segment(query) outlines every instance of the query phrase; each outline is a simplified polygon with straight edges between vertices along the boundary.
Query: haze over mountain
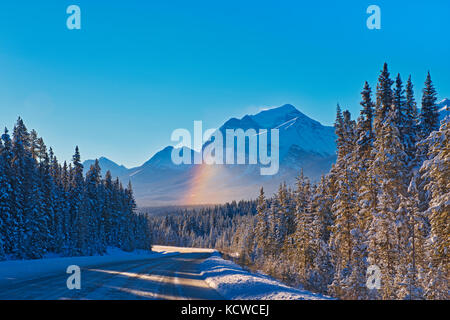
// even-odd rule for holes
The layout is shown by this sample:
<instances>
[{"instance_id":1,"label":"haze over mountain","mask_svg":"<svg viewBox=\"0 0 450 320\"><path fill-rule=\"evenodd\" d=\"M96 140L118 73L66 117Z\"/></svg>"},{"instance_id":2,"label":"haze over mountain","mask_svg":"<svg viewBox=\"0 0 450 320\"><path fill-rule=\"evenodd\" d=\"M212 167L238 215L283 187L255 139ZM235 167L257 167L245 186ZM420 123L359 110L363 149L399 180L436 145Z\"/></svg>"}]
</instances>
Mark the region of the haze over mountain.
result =
<instances>
[{"instance_id":1,"label":"haze over mountain","mask_svg":"<svg viewBox=\"0 0 450 320\"><path fill-rule=\"evenodd\" d=\"M315 181L328 172L336 159L336 151L334 127L323 125L305 115L293 106L288 104L279 107L262 111L254 115L246 115L240 119L232 118L225 122L219 129L224 135L226 129L253 129L257 132L261 129L279 129L279 137L280 167L278 173L272 176L261 176L260 171L260 165L203 165L186 164L176 165L172 162L171 155L174 147L169 146L158 152L141 166L129 169L103 157L99 159L103 174L108 170L125 184L132 182L136 199L139 206L189 205L221 203L234 200L256 198L262 185L267 194L275 193L280 183L285 182L289 185L293 185L296 177L302 169L307 177ZM440 117L442 120L445 115L449 114L450 100L446 98L439 103ZM84 161L85 171L89 168L93 160ZM183 146L183 152L191 152L192 159L195 151ZM210 142L206 141L203 148ZM245 156L248 157L248 149Z\"/></svg>"}]
</instances>

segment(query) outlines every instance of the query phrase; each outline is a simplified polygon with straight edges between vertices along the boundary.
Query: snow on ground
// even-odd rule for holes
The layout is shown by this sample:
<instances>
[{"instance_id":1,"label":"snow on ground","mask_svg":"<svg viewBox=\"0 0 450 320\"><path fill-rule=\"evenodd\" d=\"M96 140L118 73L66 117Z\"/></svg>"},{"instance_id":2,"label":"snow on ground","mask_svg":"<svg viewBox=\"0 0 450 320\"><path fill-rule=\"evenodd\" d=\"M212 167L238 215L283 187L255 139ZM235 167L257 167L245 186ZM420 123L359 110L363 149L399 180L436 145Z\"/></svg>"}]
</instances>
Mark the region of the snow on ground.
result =
<instances>
[{"instance_id":1,"label":"snow on ground","mask_svg":"<svg viewBox=\"0 0 450 320\"><path fill-rule=\"evenodd\" d=\"M196 248L185 248L165 246L153 246L153 252L145 251L136 251L128 253L116 248L108 248L107 254L100 256L64 257L48 256L44 259L32 260L13 260L0 262L0 286L16 281L28 281L45 277L57 273L65 273L69 265L77 265L82 268L97 267L104 264L133 262L143 260L160 258L164 256L169 256L186 253L203 252L212 253L210 257L197 266L208 286L214 289L225 299L238 300L246 299L253 300L306 300L329 299L329 297L290 287L265 275L248 272L233 262L222 259L217 250Z\"/></svg>"},{"instance_id":2,"label":"snow on ground","mask_svg":"<svg viewBox=\"0 0 450 320\"><path fill-rule=\"evenodd\" d=\"M153 252L142 250L138 250L131 252L126 252L119 249L110 247L105 255L74 257L59 257L50 255L43 259L29 260L13 260L0 262L0 285L12 280L28 280L36 278L40 278L45 275L63 271L64 273L69 265L76 265L80 267L85 267L110 263L133 261L157 258L168 254L172 255L177 253L174 251L163 250L161 247L157 252Z\"/></svg>"},{"instance_id":3,"label":"snow on ground","mask_svg":"<svg viewBox=\"0 0 450 320\"><path fill-rule=\"evenodd\" d=\"M181 247L170 246L154 245L153 244L152 249L154 252L165 253L178 253L176 252L183 253L212 253L217 251L213 249L201 248Z\"/></svg>"},{"instance_id":4,"label":"snow on ground","mask_svg":"<svg viewBox=\"0 0 450 320\"><path fill-rule=\"evenodd\" d=\"M208 285L215 289L224 297L231 300L315 300L332 299L329 297L312 293L308 291L296 289L283 284L279 281L273 279L267 276L248 272L236 264L230 261L222 259L219 253L215 252L200 265L201 270Z\"/></svg>"}]
</instances>

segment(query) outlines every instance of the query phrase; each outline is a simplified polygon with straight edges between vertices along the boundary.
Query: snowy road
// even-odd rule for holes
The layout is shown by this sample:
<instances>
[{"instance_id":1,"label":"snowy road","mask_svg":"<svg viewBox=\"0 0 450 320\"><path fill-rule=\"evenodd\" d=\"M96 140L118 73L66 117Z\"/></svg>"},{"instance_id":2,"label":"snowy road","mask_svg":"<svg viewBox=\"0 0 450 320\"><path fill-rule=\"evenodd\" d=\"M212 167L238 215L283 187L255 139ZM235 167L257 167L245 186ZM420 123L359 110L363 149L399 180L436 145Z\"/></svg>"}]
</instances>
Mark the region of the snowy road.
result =
<instances>
[{"instance_id":1,"label":"snowy road","mask_svg":"<svg viewBox=\"0 0 450 320\"><path fill-rule=\"evenodd\" d=\"M329 297L285 285L279 281L258 273L253 273L243 269L231 261L224 260L216 250L206 249L159 246L153 246L153 252L137 252L128 253L112 248L106 255L83 257L58 257L35 260L13 260L0 262L0 300L16 299L20 300L37 299L49 300L66 299L113 300L167 299L172 300L178 299L187 300L191 299L224 300L306 300L329 299ZM78 265L81 269L81 289L68 290L66 283L70 275L65 272L69 265Z\"/></svg>"},{"instance_id":2,"label":"snowy road","mask_svg":"<svg viewBox=\"0 0 450 320\"><path fill-rule=\"evenodd\" d=\"M28 280L11 278L5 278L0 281L0 299L138 299L223 299L216 290L212 289L203 279L199 264L211 255L211 251L203 250L187 249L183 251L176 252L155 258L146 258L130 261L119 261L81 267L81 290L67 290L66 281L69 275L65 273L65 269ZM155 247L156 251L167 251L167 247Z\"/></svg>"}]
</instances>

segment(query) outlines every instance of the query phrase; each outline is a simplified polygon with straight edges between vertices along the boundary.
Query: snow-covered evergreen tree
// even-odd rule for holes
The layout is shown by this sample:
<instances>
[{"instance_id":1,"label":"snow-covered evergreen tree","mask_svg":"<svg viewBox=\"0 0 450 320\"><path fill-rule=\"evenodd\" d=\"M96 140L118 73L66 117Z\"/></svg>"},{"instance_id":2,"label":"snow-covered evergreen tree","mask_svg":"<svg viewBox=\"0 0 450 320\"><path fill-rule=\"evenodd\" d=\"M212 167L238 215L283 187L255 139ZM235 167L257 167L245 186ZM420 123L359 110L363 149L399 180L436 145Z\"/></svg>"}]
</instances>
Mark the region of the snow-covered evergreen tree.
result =
<instances>
[{"instance_id":1,"label":"snow-covered evergreen tree","mask_svg":"<svg viewBox=\"0 0 450 320\"><path fill-rule=\"evenodd\" d=\"M430 201L427 213L430 222L431 230L427 245L428 249L428 272L426 277L425 290L426 297L430 299L442 299L447 300L450 298L449 289L449 273L450 221L450 187L449 183L450 171L450 118L443 121L439 131L435 131L423 142L428 144L429 154L420 171L427 181L425 188L430 194Z\"/></svg>"},{"instance_id":2,"label":"snow-covered evergreen tree","mask_svg":"<svg viewBox=\"0 0 450 320\"><path fill-rule=\"evenodd\" d=\"M376 96L375 115L374 124L375 130L379 131L382 125L390 111L393 101L393 97L392 86L394 82L390 77L390 72L389 74L387 63L385 63L381 72L379 76L377 85Z\"/></svg>"},{"instance_id":3,"label":"snow-covered evergreen tree","mask_svg":"<svg viewBox=\"0 0 450 320\"><path fill-rule=\"evenodd\" d=\"M315 253L313 243L314 237L313 214L311 211L311 185L309 179L305 177L302 171L299 177L297 178L295 194L295 210L296 214L295 223L296 227L295 232L293 235L293 252L292 254L298 276L298 280L304 287L308 288L310 283L310 279L313 268L313 264Z\"/></svg>"},{"instance_id":4,"label":"snow-covered evergreen tree","mask_svg":"<svg viewBox=\"0 0 450 320\"><path fill-rule=\"evenodd\" d=\"M418 128L418 114L416 102L414 97L414 93L413 84L410 75L406 85L405 116L406 114L405 123L403 124L404 132L405 151L409 158L409 162L413 162L416 154L416 147L415 145L418 140L417 134Z\"/></svg>"},{"instance_id":5,"label":"snow-covered evergreen tree","mask_svg":"<svg viewBox=\"0 0 450 320\"><path fill-rule=\"evenodd\" d=\"M13 248L13 242L15 239L15 228L16 228L14 216L12 181L13 175L11 164L13 156L12 151L12 144L6 128L5 131L0 140L0 238L1 245L0 252L0 259L5 258L5 255L12 252Z\"/></svg>"},{"instance_id":6,"label":"snow-covered evergreen tree","mask_svg":"<svg viewBox=\"0 0 450 320\"><path fill-rule=\"evenodd\" d=\"M328 182L326 178L322 176L321 180L312 193L311 198L311 210L313 218L312 227L312 238L311 243L314 254L311 273L309 279L309 287L321 293L327 293L328 287L332 280L333 269L330 252L328 245L330 234L330 229L333 224L332 209L332 200L329 193Z\"/></svg>"},{"instance_id":7,"label":"snow-covered evergreen tree","mask_svg":"<svg viewBox=\"0 0 450 320\"><path fill-rule=\"evenodd\" d=\"M406 164L407 156L403 148L400 137L400 132L396 125L394 110L391 110L376 135L376 139L374 145L374 158L371 170L379 186L376 209L373 213L373 216L369 232L369 262L370 264L379 266L382 272L382 283L381 296L385 299L392 299L396 298L396 294L394 286L394 282L399 255L397 226L405 224L404 216L398 215L398 211L401 196L406 196L406 189L407 175Z\"/></svg>"},{"instance_id":8,"label":"snow-covered evergreen tree","mask_svg":"<svg viewBox=\"0 0 450 320\"><path fill-rule=\"evenodd\" d=\"M77 146L73 160L73 164L60 166L51 148L48 151L43 139L39 137L36 131L28 132L23 120L19 118L14 128L12 140L6 129L0 140L0 259L9 258L29 259L40 258L50 252L69 255L104 254L108 245L121 247L127 238L129 248L151 249L151 239L147 217L136 213L136 205L133 198L131 185L126 189L113 185L110 176L103 181L98 162L91 168L85 180L79 151Z\"/></svg>"},{"instance_id":9,"label":"snow-covered evergreen tree","mask_svg":"<svg viewBox=\"0 0 450 320\"><path fill-rule=\"evenodd\" d=\"M268 254L268 250L269 244L268 245L269 225L267 208L268 206L267 201L265 197L264 189L261 187L259 196L257 200L257 215L256 220L257 218L256 233L256 239L257 247L261 254L264 256Z\"/></svg>"},{"instance_id":10,"label":"snow-covered evergreen tree","mask_svg":"<svg viewBox=\"0 0 450 320\"><path fill-rule=\"evenodd\" d=\"M413 299L415 300L424 298L423 282L425 271L426 252L425 248L426 238L426 220L424 214L418 210L418 203L417 176L415 175L411 180L408 190L408 198L402 197L398 212L402 215L405 215L406 225L399 225L400 230L407 233L404 237L398 239L403 242L401 247L403 248L399 258L396 278L395 281L397 288L397 297L400 299Z\"/></svg>"},{"instance_id":11,"label":"snow-covered evergreen tree","mask_svg":"<svg viewBox=\"0 0 450 320\"><path fill-rule=\"evenodd\" d=\"M11 165L13 171L12 184L14 204L14 213L13 213L15 228L14 226L13 245L12 253L19 258L27 258L27 253L29 253L28 246L30 242L33 230L31 228L33 209L33 203L35 200L33 196L35 189L33 186L33 180L35 175L33 163L33 159L29 150L31 146L29 133L21 118L19 118L13 132L13 137L12 150L13 156Z\"/></svg>"},{"instance_id":12,"label":"snow-covered evergreen tree","mask_svg":"<svg viewBox=\"0 0 450 320\"><path fill-rule=\"evenodd\" d=\"M423 91L422 102L422 106L420 116L420 122L421 134L423 138L426 138L431 132L439 129L439 115L437 105L436 103L437 99L437 94L433 84L431 78L430 72L428 72Z\"/></svg>"}]
</instances>

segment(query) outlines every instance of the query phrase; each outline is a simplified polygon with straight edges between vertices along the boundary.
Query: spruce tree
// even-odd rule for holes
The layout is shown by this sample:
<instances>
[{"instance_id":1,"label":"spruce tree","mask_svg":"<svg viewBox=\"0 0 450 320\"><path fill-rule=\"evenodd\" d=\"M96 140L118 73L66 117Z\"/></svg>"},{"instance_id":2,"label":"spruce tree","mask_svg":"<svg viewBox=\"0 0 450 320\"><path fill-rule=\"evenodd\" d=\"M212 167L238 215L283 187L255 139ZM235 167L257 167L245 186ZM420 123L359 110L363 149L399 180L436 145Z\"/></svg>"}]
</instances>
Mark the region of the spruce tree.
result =
<instances>
[{"instance_id":1,"label":"spruce tree","mask_svg":"<svg viewBox=\"0 0 450 320\"><path fill-rule=\"evenodd\" d=\"M332 200L329 195L328 180L323 176L311 196L311 210L313 219L312 226L312 237L311 241L312 249L314 253L313 264L309 283L311 288L321 293L327 293L328 286L332 280L333 269L328 244L330 236L330 229L333 223L332 210Z\"/></svg>"},{"instance_id":2,"label":"spruce tree","mask_svg":"<svg viewBox=\"0 0 450 320\"><path fill-rule=\"evenodd\" d=\"M422 107L420 115L420 126L421 130L422 138L426 138L431 132L439 129L439 122L438 124L439 115L437 105L436 103L437 99L437 94L431 79L430 72L428 72L423 91L422 102Z\"/></svg>"},{"instance_id":3,"label":"spruce tree","mask_svg":"<svg viewBox=\"0 0 450 320\"><path fill-rule=\"evenodd\" d=\"M425 188L430 194L430 200L429 207L427 211L429 218L431 228L430 236L428 240L427 249L429 258L428 273L426 277L425 294L428 299L439 299L448 300L449 298L449 255L448 251L450 246L450 190L449 186L450 168L450 122L447 118L441 126L440 130L432 132L430 136L425 141L428 145L429 155L428 153L429 160L425 161L420 171L427 181Z\"/></svg>"},{"instance_id":4,"label":"spruce tree","mask_svg":"<svg viewBox=\"0 0 450 320\"><path fill-rule=\"evenodd\" d=\"M371 99L371 90L369 85L366 81L363 91L361 92L362 98L361 106L363 107L360 114L356 128L356 137L357 141L351 162L357 174L356 180L357 192L357 200L355 205L358 206L361 223L362 232L367 232L371 219L372 213L376 205L376 192L377 188L371 172L369 170L373 160L373 146L375 137L373 125L374 111L374 105Z\"/></svg>"},{"instance_id":5,"label":"spruce tree","mask_svg":"<svg viewBox=\"0 0 450 320\"><path fill-rule=\"evenodd\" d=\"M409 185L407 198L402 198L398 212L406 216L406 220L404 225L398 225L398 228L407 232L406 238L399 238L400 242L403 242L403 249L399 257L397 273L395 281L397 288L397 297L400 299L408 299L415 300L424 298L423 281L425 274L426 259L425 242L427 232L426 229L426 216L418 210L418 202L417 175L414 175Z\"/></svg>"},{"instance_id":6,"label":"spruce tree","mask_svg":"<svg viewBox=\"0 0 450 320\"><path fill-rule=\"evenodd\" d=\"M3 255L12 253L15 239L15 230L16 226L14 216L14 211L13 192L12 185L13 173L11 165L13 157L12 150L12 144L6 128L5 131L1 138L2 143L0 142L1 147L0 156L0 216L1 221L2 247Z\"/></svg>"},{"instance_id":7,"label":"spruce tree","mask_svg":"<svg viewBox=\"0 0 450 320\"><path fill-rule=\"evenodd\" d=\"M396 225L405 223L397 213L400 203L400 196L406 196L406 154L401 143L399 130L396 125L394 110L391 110L382 125L374 143L374 160L372 166L371 171L379 186L376 211L374 211L369 231L369 262L370 264L379 266L382 271L382 282L381 297L385 299L395 299L396 295L394 282L398 261L399 254L398 249L398 232Z\"/></svg>"},{"instance_id":8,"label":"spruce tree","mask_svg":"<svg viewBox=\"0 0 450 320\"><path fill-rule=\"evenodd\" d=\"M409 117L408 111L406 103L405 91L403 87L403 83L399 73L395 81L395 86L393 92L393 103L392 107L394 111L395 115L395 119L396 125L399 130L400 138L401 142L403 145L405 152L411 149L413 143L411 135L413 128L409 127L411 120Z\"/></svg>"},{"instance_id":9,"label":"spruce tree","mask_svg":"<svg viewBox=\"0 0 450 320\"><path fill-rule=\"evenodd\" d=\"M383 68L378 79L376 97L376 105L375 110L376 116L374 122L375 129L378 133L391 108L393 101L393 93L391 88L394 82L390 78L390 72L389 74L387 63L384 63Z\"/></svg>"},{"instance_id":10,"label":"spruce tree","mask_svg":"<svg viewBox=\"0 0 450 320\"><path fill-rule=\"evenodd\" d=\"M87 242L93 244L86 248L88 254L93 254L96 252L101 252L105 250L105 248L101 248L101 243L99 226L101 226L99 210L101 213L101 207L99 191L101 180L101 174L98 160L93 164L90 168L86 175L84 190L84 204L82 211L86 225L87 233Z\"/></svg>"},{"instance_id":11,"label":"spruce tree","mask_svg":"<svg viewBox=\"0 0 450 320\"><path fill-rule=\"evenodd\" d=\"M84 210L86 206L84 194L84 187L83 166L81 163L81 159L78 146L77 146L72 160L73 166L70 172L70 187L69 191L70 197L70 220L69 224L74 227L73 231L70 236L71 240L69 251L70 251L69 255L80 255L87 254L88 250L87 246L89 225L88 227L87 215Z\"/></svg>"},{"instance_id":12,"label":"spruce tree","mask_svg":"<svg viewBox=\"0 0 450 320\"><path fill-rule=\"evenodd\" d=\"M294 243L293 261L296 265L299 281L304 287L308 288L309 286L311 273L313 268L314 253L312 240L314 235L313 222L313 214L311 211L311 185L309 179L305 177L302 171L296 182L297 187L295 192L296 216L296 229L293 237Z\"/></svg>"},{"instance_id":13,"label":"spruce tree","mask_svg":"<svg viewBox=\"0 0 450 320\"><path fill-rule=\"evenodd\" d=\"M5 259L6 243L6 237L7 227L6 229L7 221L11 215L9 207L4 206L5 199L8 197L8 193L5 187L9 184L7 180L3 162L4 160L2 156L3 150L3 144L0 139L0 261Z\"/></svg>"},{"instance_id":14,"label":"spruce tree","mask_svg":"<svg viewBox=\"0 0 450 320\"><path fill-rule=\"evenodd\" d=\"M19 118L13 131L12 154L13 154L12 165L13 176L12 180L13 198L15 203L13 216L14 218L14 228L12 253L18 258L28 258L30 241L33 232L32 225L32 218L34 211L34 204L35 200L33 196L35 191L33 184L35 173L34 161L30 152L30 135L21 118Z\"/></svg>"},{"instance_id":15,"label":"spruce tree","mask_svg":"<svg viewBox=\"0 0 450 320\"><path fill-rule=\"evenodd\" d=\"M418 115L416 102L414 96L414 92L413 85L411 80L411 76L409 76L406 86L406 98L405 105L406 121L404 125L405 141L405 150L409 158L409 162L413 162L414 159L415 161L416 147L415 145L418 140L417 136L418 122Z\"/></svg>"},{"instance_id":16,"label":"spruce tree","mask_svg":"<svg viewBox=\"0 0 450 320\"><path fill-rule=\"evenodd\" d=\"M269 225L267 207L268 207L266 197L265 199L264 189L261 187L259 196L257 200L257 216L256 235L257 233L256 239L258 251L259 249L264 257L268 254L268 245Z\"/></svg>"},{"instance_id":17,"label":"spruce tree","mask_svg":"<svg viewBox=\"0 0 450 320\"><path fill-rule=\"evenodd\" d=\"M373 117L374 107L371 96L371 89L368 83L366 81L363 90L361 93L362 97L362 100L360 104L362 107L360 114L361 119L358 123L358 130L357 128L358 135L358 139L357 144L359 151L359 155L364 158L368 158L368 154L370 154L373 143Z\"/></svg>"}]
</instances>

